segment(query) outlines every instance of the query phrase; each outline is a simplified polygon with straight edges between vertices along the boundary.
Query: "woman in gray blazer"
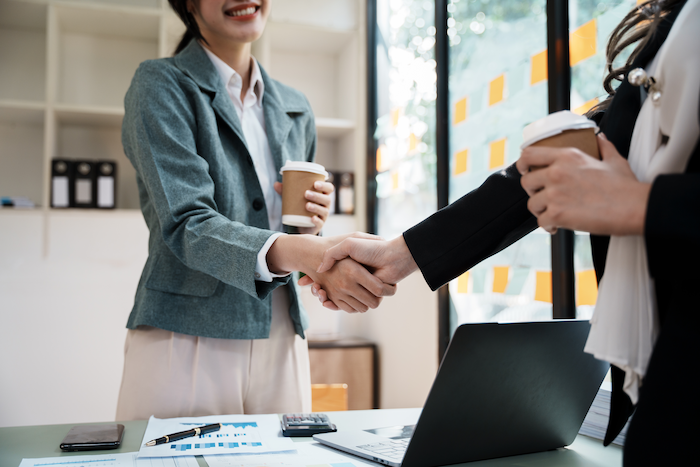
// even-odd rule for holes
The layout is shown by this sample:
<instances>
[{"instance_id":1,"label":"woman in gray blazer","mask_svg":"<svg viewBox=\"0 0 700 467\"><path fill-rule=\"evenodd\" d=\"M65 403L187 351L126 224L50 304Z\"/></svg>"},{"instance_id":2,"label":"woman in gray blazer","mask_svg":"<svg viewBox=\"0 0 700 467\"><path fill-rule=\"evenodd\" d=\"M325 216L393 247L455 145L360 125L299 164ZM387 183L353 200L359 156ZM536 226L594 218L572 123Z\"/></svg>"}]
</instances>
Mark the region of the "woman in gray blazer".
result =
<instances>
[{"instance_id":1,"label":"woman in gray blazer","mask_svg":"<svg viewBox=\"0 0 700 467\"><path fill-rule=\"evenodd\" d=\"M336 303L346 311L365 311L378 305L381 295L394 292L351 259L323 275L316 273L324 250L340 240L317 236L328 214L332 184L319 181L306 196L315 226L298 235L282 235L279 171L287 160L312 161L316 150L315 122L310 106L303 94L270 78L251 55L250 44L262 34L270 8L270 1L169 0L188 29L174 57L142 62L126 95L122 139L126 154L136 169L142 211L150 232L149 252L127 325L124 371L117 410L117 420L238 413L310 412L311 406L308 353L304 333L308 322L289 272L303 271L325 286Z\"/></svg>"}]
</instances>

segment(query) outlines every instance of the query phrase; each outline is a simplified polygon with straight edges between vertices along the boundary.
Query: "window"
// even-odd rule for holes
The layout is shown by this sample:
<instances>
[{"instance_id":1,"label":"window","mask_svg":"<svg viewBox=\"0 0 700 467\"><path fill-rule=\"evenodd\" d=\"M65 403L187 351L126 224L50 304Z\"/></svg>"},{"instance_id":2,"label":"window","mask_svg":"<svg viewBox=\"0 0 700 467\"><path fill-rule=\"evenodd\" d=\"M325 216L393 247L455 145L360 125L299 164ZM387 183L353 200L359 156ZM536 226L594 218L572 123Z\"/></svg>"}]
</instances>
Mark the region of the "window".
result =
<instances>
[{"instance_id":1,"label":"window","mask_svg":"<svg viewBox=\"0 0 700 467\"><path fill-rule=\"evenodd\" d=\"M481 185L488 176L514 163L519 158L523 127L532 122L547 115L547 37L545 1L476 2L451 0L447 5L448 16L449 60L450 156L449 199L450 203ZM461 323L488 321L527 321L551 319L552 313L550 234L538 229L506 249L480 263L449 284L450 297L454 312L450 318L451 331Z\"/></svg>"},{"instance_id":2,"label":"window","mask_svg":"<svg viewBox=\"0 0 700 467\"><path fill-rule=\"evenodd\" d=\"M370 183L369 199L376 199L375 233L392 239L436 210L439 191L445 189L436 182L438 169L445 166L446 201L450 203L479 186L490 175L515 162L519 156L523 127L555 110L569 107L581 115L606 96L601 83L605 72L605 50L611 31L635 4L636 0L570 0L565 2L510 0L376 0L367 7L376 13L375 37L370 34L370 43L376 46L374 86L376 117L371 124L376 163L376 184ZM533 321L553 318L552 277L566 269L570 286L564 294L579 318L590 318L598 294L588 234L575 232L553 247L567 258L552 262L553 237L539 229L466 272L448 285L448 300L441 300L441 320L449 322L441 339L441 353L456 326L464 322L493 321ZM548 26L552 35L558 27L565 39L568 25L570 74L548 71ZM440 56L448 62L447 93L436 93ZM571 102L549 103L550 92L563 86ZM448 150L437 150L436 134L448 134ZM436 108L449 108L449 119L436 118ZM436 55L435 44L446 37L446 51Z\"/></svg>"},{"instance_id":3,"label":"window","mask_svg":"<svg viewBox=\"0 0 700 467\"><path fill-rule=\"evenodd\" d=\"M376 233L388 239L398 236L405 230L433 213L437 207L435 131L436 72L434 54L435 37L434 14L434 5L433 1L409 0L376 0L376 104L377 114L375 136L376 142L376 200L377 206Z\"/></svg>"}]
</instances>

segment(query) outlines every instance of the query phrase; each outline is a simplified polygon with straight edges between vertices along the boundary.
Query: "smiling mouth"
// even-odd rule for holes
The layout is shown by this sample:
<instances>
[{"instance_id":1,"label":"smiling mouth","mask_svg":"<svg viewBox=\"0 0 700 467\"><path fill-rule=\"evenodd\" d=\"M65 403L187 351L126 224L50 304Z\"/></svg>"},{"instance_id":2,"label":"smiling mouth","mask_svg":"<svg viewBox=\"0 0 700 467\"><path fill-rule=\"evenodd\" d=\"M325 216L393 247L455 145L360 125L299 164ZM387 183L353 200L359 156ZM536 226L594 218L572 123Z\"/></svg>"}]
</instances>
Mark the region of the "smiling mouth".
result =
<instances>
[{"instance_id":1,"label":"smiling mouth","mask_svg":"<svg viewBox=\"0 0 700 467\"><path fill-rule=\"evenodd\" d=\"M225 14L230 17L237 18L254 15L258 11L260 7L258 6L252 5L247 7L238 9L234 9L226 11Z\"/></svg>"}]
</instances>

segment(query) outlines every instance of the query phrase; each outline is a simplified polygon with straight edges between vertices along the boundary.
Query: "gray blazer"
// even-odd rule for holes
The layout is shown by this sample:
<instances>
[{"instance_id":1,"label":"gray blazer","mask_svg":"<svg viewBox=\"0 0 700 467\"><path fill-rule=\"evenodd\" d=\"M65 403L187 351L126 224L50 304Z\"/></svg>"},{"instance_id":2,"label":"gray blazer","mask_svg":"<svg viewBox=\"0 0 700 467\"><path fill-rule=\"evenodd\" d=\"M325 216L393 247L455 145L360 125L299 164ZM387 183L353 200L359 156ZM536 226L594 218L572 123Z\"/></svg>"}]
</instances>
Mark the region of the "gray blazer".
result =
<instances>
[{"instance_id":1,"label":"gray blazer","mask_svg":"<svg viewBox=\"0 0 700 467\"><path fill-rule=\"evenodd\" d=\"M235 109L215 68L200 45L194 40L176 57L145 61L138 67L126 96L122 138L125 153L135 167L142 212L150 232L148 257L136 292L135 303L127 324L130 329L145 325L196 336L237 339L268 338L271 319L271 291L289 282L289 277L268 283L255 281L254 272L258 252L271 235L263 194ZM261 69L265 88L263 106L269 145L278 171L286 160L313 160L316 147L315 121L310 105L303 94L272 79ZM290 313L297 334L303 337L307 319L293 284L289 287Z\"/></svg>"}]
</instances>

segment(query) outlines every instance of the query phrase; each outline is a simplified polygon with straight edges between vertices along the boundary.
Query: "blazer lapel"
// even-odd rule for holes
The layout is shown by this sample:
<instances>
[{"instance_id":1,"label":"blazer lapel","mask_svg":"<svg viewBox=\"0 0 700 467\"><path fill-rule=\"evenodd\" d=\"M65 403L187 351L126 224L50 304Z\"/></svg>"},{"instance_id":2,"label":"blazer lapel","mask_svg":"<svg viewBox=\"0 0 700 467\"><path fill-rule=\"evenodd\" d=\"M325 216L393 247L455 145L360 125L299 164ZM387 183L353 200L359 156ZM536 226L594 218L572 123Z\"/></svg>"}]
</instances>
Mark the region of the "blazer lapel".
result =
<instances>
[{"instance_id":1,"label":"blazer lapel","mask_svg":"<svg viewBox=\"0 0 700 467\"><path fill-rule=\"evenodd\" d=\"M212 106L215 112L234 132L248 150L241 124L228 94L213 64L200 44L193 39L184 50L175 57L175 61L178 67L186 74L192 78L203 91L213 95L212 100Z\"/></svg>"},{"instance_id":2,"label":"blazer lapel","mask_svg":"<svg viewBox=\"0 0 700 467\"><path fill-rule=\"evenodd\" d=\"M247 145L240 121L234 107L228 94L225 90L219 90L216 94L212 102L212 106L216 114L225 122L226 122L243 143L247 151L248 149Z\"/></svg>"},{"instance_id":3,"label":"blazer lapel","mask_svg":"<svg viewBox=\"0 0 700 467\"><path fill-rule=\"evenodd\" d=\"M296 115L308 112L308 104L299 93L289 91L270 78L264 69L260 67L261 73L265 87L263 98L263 109L268 140L277 171L284 165L283 147L291 129ZM232 130L248 149L240 121L236 113L230 98L214 66L200 44L192 40L185 49L175 57L175 63L181 70L195 81L201 90L212 95L212 106L215 112Z\"/></svg>"},{"instance_id":4,"label":"blazer lapel","mask_svg":"<svg viewBox=\"0 0 700 467\"><path fill-rule=\"evenodd\" d=\"M260 65L260 70L265 86L265 91L263 97L263 108L267 135L270 148L278 174L285 162L283 154L283 148L290 131L293 125L295 114L302 114L307 112L308 108L306 102L301 100L296 93L285 92L284 88L271 79L264 69Z\"/></svg>"}]
</instances>

